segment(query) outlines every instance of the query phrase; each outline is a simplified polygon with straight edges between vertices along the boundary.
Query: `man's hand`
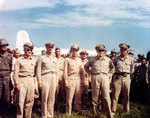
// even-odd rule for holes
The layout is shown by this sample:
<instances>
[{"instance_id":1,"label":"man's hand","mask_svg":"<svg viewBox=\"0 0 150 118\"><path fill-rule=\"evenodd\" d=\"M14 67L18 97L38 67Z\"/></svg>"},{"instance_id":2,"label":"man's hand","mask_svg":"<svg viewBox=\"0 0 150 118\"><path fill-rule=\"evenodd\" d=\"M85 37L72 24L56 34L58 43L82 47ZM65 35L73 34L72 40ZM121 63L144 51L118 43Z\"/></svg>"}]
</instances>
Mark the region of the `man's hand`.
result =
<instances>
[{"instance_id":1,"label":"man's hand","mask_svg":"<svg viewBox=\"0 0 150 118\"><path fill-rule=\"evenodd\" d=\"M18 84L16 84L15 87L19 92L20 89L20 85Z\"/></svg>"},{"instance_id":2,"label":"man's hand","mask_svg":"<svg viewBox=\"0 0 150 118\"><path fill-rule=\"evenodd\" d=\"M38 84L38 88L41 89L42 89L42 84Z\"/></svg>"},{"instance_id":3,"label":"man's hand","mask_svg":"<svg viewBox=\"0 0 150 118\"><path fill-rule=\"evenodd\" d=\"M56 84L56 89L60 88L59 87L59 84L57 82Z\"/></svg>"},{"instance_id":4,"label":"man's hand","mask_svg":"<svg viewBox=\"0 0 150 118\"><path fill-rule=\"evenodd\" d=\"M70 86L67 82L65 85L66 88L70 88Z\"/></svg>"}]
</instances>

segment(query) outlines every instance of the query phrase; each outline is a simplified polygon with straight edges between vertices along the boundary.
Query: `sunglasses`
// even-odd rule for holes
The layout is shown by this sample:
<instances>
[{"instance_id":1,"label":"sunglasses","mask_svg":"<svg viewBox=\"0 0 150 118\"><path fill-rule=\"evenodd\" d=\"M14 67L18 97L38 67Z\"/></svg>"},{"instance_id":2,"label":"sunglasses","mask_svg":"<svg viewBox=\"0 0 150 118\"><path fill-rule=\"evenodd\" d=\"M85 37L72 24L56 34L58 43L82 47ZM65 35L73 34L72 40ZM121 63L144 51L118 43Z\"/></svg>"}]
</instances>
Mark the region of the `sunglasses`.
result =
<instances>
[{"instance_id":1,"label":"sunglasses","mask_svg":"<svg viewBox=\"0 0 150 118\"><path fill-rule=\"evenodd\" d=\"M106 50L97 50L100 52L104 52Z\"/></svg>"},{"instance_id":2,"label":"sunglasses","mask_svg":"<svg viewBox=\"0 0 150 118\"><path fill-rule=\"evenodd\" d=\"M126 51L127 49L122 48L121 51Z\"/></svg>"},{"instance_id":3,"label":"sunglasses","mask_svg":"<svg viewBox=\"0 0 150 118\"><path fill-rule=\"evenodd\" d=\"M32 53L32 49L29 49L25 50L29 52L30 50Z\"/></svg>"},{"instance_id":4,"label":"sunglasses","mask_svg":"<svg viewBox=\"0 0 150 118\"><path fill-rule=\"evenodd\" d=\"M77 51L75 52L79 51L76 49L72 49L72 51Z\"/></svg>"},{"instance_id":5,"label":"sunglasses","mask_svg":"<svg viewBox=\"0 0 150 118\"><path fill-rule=\"evenodd\" d=\"M52 48L54 47L48 46L46 47L51 48Z\"/></svg>"}]
</instances>

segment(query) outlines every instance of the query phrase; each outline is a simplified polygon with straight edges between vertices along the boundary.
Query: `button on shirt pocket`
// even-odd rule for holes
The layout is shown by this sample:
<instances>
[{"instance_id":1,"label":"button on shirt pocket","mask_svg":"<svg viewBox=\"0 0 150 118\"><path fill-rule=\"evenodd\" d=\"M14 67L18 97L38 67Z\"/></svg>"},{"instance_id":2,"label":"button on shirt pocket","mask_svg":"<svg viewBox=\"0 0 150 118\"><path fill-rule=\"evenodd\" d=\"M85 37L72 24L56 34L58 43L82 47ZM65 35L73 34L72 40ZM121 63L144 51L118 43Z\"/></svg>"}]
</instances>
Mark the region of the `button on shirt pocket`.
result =
<instances>
[{"instance_id":1,"label":"button on shirt pocket","mask_svg":"<svg viewBox=\"0 0 150 118\"><path fill-rule=\"evenodd\" d=\"M130 67L131 63L130 61L125 61L124 65L125 64L123 67L124 67L124 71L126 72L130 71Z\"/></svg>"}]
</instances>

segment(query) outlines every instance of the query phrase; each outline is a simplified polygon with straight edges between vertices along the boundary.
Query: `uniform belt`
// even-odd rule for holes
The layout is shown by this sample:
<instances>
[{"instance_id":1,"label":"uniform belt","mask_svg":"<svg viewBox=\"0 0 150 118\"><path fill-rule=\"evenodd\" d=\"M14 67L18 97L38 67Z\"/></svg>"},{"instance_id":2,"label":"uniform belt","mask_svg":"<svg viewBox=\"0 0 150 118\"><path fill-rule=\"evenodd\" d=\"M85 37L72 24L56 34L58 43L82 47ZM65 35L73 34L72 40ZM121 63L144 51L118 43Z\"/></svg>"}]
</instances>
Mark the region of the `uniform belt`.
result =
<instances>
[{"instance_id":1,"label":"uniform belt","mask_svg":"<svg viewBox=\"0 0 150 118\"><path fill-rule=\"evenodd\" d=\"M68 76L75 75L80 75L78 73L74 72L70 73L69 72Z\"/></svg>"},{"instance_id":2,"label":"uniform belt","mask_svg":"<svg viewBox=\"0 0 150 118\"><path fill-rule=\"evenodd\" d=\"M92 75L96 75L105 74L106 75L108 73L104 73L101 72L97 73L92 73Z\"/></svg>"},{"instance_id":3,"label":"uniform belt","mask_svg":"<svg viewBox=\"0 0 150 118\"><path fill-rule=\"evenodd\" d=\"M115 75L123 75L121 76L127 77L128 73L129 75L130 73L125 72L121 72L119 73L115 73Z\"/></svg>"},{"instance_id":4,"label":"uniform belt","mask_svg":"<svg viewBox=\"0 0 150 118\"><path fill-rule=\"evenodd\" d=\"M35 76L26 75L28 76L19 75L19 77L33 77Z\"/></svg>"},{"instance_id":5,"label":"uniform belt","mask_svg":"<svg viewBox=\"0 0 150 118\"><path fill-rule=\"evenodd\" d=\"M9 72L11 70L0 70L0 72Z\"/></svg>"},{"instance_id":6,"label":"uniform belt","mask_svg":"<svg viewBox=\"0 0 150 118\"><path fill-rule=\"evenodd\" d=\"M49 71L51 72L47 72L40 75L52 74L57 73L53 71Z\"/></svg>"}]
</instances>

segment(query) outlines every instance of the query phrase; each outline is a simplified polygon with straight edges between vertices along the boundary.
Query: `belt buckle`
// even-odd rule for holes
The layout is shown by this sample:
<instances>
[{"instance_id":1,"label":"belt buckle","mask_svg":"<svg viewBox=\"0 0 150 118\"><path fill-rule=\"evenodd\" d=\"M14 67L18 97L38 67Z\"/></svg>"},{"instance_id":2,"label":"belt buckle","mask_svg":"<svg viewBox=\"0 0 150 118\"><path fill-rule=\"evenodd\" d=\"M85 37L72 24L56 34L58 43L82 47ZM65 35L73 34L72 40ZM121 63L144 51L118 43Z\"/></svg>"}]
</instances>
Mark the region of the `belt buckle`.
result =
<instances>
[{"instance_id":1,"label":"belt buckle","mask_svg":"<svg viewBox=\"0 0 150 118\"><path fill-rule=\"evenodd\" d=\"M124 73L123 76L126 77L127 77L127 73Z\"/></svg>"}]
</instances>

